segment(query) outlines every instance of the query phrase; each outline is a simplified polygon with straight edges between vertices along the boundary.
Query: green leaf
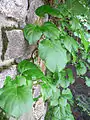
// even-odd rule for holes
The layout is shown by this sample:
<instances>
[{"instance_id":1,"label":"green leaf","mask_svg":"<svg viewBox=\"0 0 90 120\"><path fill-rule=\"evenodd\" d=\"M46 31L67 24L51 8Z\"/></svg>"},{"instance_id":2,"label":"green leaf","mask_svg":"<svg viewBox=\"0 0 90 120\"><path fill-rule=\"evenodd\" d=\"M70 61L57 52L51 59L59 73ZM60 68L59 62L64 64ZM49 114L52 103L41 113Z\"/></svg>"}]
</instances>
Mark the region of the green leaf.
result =
<instances>
[{"instance_id":1,"label":"green leaf","mask_svg":"<svg viewBox=\"0 0 90 120\"><path fill-rule=\"evenodd\" d=\"M62 90L62 95L64 98L69 100L73 98L71 97L73 97L71 92L69 88L65 89Z\"/></svg>"},{"instance_id":2,"label":"green leaf","mask_svg":"<svg viewBox=\"0 0 90 120\"><path fill-rule=\"evenodd\" d=\"M77 74L80 75L84 75L86 73L87 69L84 63L83 62L79 62L76 66Z\"/></svg>"},{"instance_id":3,"label":"green leaf","mask_svg":"<svg viewBox=\"0 0 90 120\"><path fill-rule=\"evenodd\" d=\"M78 45L76 41L71 37L70 36L66 36L64 39L64 44L67 50L68 50L71 54L73 50L78 51Z\"/></svg>"},{"instance_id":4,"label":"green leaf","mask_svg":"<svg viewBox=\"0 0 90 120\"><path fill-rule=\"evenodd\" d=\"M60 94L60 90L56 88L56 90L52 92L52 95L50 101L50 105L53 106L57 106L58 104L58 100L61 95Z\"/></svg>"},{"instance_id":5,"label":"green leaf","mask_svg":"<svg viewBox=\"0 0 90 120\"><path fill-rule=\"evenodd\" d=\"M49 120L47 119L52 120L74 120L74 118L72 114L72 112L70 106L65 99L65 102L63 98L62 101L61 99L59 103L61 104L57 104L59 105L53 107L49 106L48 105L48 109L45 120ZM66 105L65 106L65 104L66 104Z\"/></svg>"},{"instance_id":6,"label":"green leaf","mask_svg":"<svg viewBox=\"0 0 90 120\"><path fill-rule=\"evenodd\" d=\"M86 79L86 81L85 82L88 87L90 87L90 78L85 77Z\"/></svg>"},{"instance_id":7,"label":"green leaf","mask_svg":"<svg viewBox=\"0 0 90 120\"><path fill-rule=\"evenodd\" d=\"M57 106L58 104L58 100L56 98L55 100L51 100L50 102L50 106Z\"/></svg>"},{"instance_id":8,"label":"green leaf","mask_svg":"<svg viewBox=\"0 0 90 120\"><path fill-rule=\"evenodd\" d=\"M52 95L52 91L51 86L46 84L42 84L41 87L41 91L44 101L48 99L50 99L50 98Z\"/></svg>"},{"instance_id":9,"label":"green leaf","mask_svg":"<svg viewBox=\"0 0 90 120\"><path fill-rule=\"evenodd\" d=\"M44 83L41 83L41 92L44 100L46 100L50 99L51 101L59 98L60 94L60 90L55 87L57 86L53 84L51 80L52 79L46 79L48 80L44 81Z\"/></svg>"},{"instance_id":10,"label":"green leaf","mask_svg":"<svg viewBox=\"0 0 90 120\"><path fill-rule=\"evenodd\" d=\"M52 98L53 99L55 100L56 99L59 100L57 99L61 96L60 93L60 89L57 89L56 86L54 87L56 88L54 91L53 89ZM53 86L52 85L52 87L53 87Z\"/></svg>"},{"instance_id":11,"label":"green leaf","mask_svg":"<svg viewBox=\"0 0 90 120\"><path fill-rule=\"evenodd\" d=\"M62 17L59 10L55 8L50 7L52 6L47 5L43 5L41 6L38 8L37 8L35 12L37 16L38 15L40 17L44 17L46 13L47 14L48 14L55 17L61 18Z\"/></svg>"},{"instance_id":12,"label":"green leaf","mask_svg":"<svg viewBox=\"0 0 90 120\"><path fill-rule=\"evenodd\" d=\"M37 25L31 24L27 24L24 29L24 35L26 39L27 41L28 39L29 44L36 44L39 39L41 38L42 32L40 29L41 28Z\"/></svg>"},{"instance_id":13,"label":"green leaf","mask_svg":"<svg viewBox=\"0 0 90 120\"><path fill-rule=\"evenodd\" d=\"M71 108L69 102L66 106L65 110L66 112L66 116L67 120L75 120L72 114Z\"/></svg>"},{"instance_id":14,"label":"green leaf","mask_svg":"<svg viewBox=\"0 0 90 120\"><path fill-rule=\"evenodd\" d=\"M87 57L88 53L84 51L81 51L82 59L86 60L88 56Z\"/></svg>"},{"instance_id":15,"label":"green leaf","mask_svg":"<svg viewBox=\"0 0 90 120\"><path fill-rule=\"evenodd\" d=\"M33 63L28 61L29 60L25 60L21 61L18 65L18 71L22 74L24 74L22 75L29 78L29 80L32 80L41 79L45 77L41 70L34 64Z\"/></svg>"},{"instance_id":16,"label":"green leaf","mask_svg":"<svg viewBox=\"0 0 90 120\"><path fill-rule=\"evenodd\" d=\"M25 112L30 111L28 110L32 109L32 104L33 100L32 97L32 93L31 89L27 86L18 86L14 85L12 86L7 86L9 87L5 86L4 88L0 89L0 93L3 89L3 91L0 95L0 107L5 110L5 112L9 114L10 115L14 116L18 118L19 117Z\"/></svg>"},{"instance_id":17,"label":"green leaf","mask_svg":"<svg viewBox=\"0 0 90 120\"><path fill-rule=\"evenodd\" d=\"M62 23L64 19L65 21L65 19L69 14L69 12L67 6L64 4L58 4L58 10L59 10L61 15L63 16L61 18L62 20L61 19Z\"/></svg>"},{"instance_id":18,"label":"green leaf","mask_svg":"<svg viewBox=\"0 0 90 120\"><path fill-rule=\"evenodd\" d=\"M8 86L13 86L14 84L18 86L27 85L26 82L27 84L26 78L25 77L21 75L18 75L14 78L16 79L13 79L9 76L7 76L4 82L4 86L10 87Z\"/></svg>"},{"instance_id":19,"label":"green leaf","mask_svg":"<svg viewBox=\"0 0 90 120\"><path fill-rule=\"evenodd\" d=\"M61 114L60 107L58 105L56 108L55 106L53 113L55 118L57 118L57 119L54 120L58 120L58 117L60 120L61 118Z\"/></svg>"},{"instance_id":20,"label":"green leaf","mask_svg":"<svg viewBox=\"0 0 90 120\"><path fill-rule=\"evenodd\" d=\"M41 26L42 31L46 37L51 39L55 39L59 38L60 32L58 28L57 29L56 25L50 22L45 22L42 26L42 28Z\"/></svg>"},{"instance_id":21,"label":"green leaf","mask_svg":"<svg viewBox=\"0 0 90 120\"><path fill-rule=\"evenodd\" d=\"M16 82L18 86L26 85L26 78L23 76L17 75L15 81Z\"/></svg>"},{"instance_id":22,"label":"green leaf","mask_svg":"<svg viewBox=\"0 0 90 120\"><path fill-rule=\"evenodd\" d=\"M57 83L58 85L59 83L61 87L66 88L71 84L75 82L74 81L73 74L71 69L65 69L67 70L62 70L59 74L59 79Z\"/></svg>"},{"instance_id":23,"label":"green leaf","mask_svg":"<svg viewBox=\"0 0 90 120\"><path fill-rule=\"evenodd\" d=\"M65 107L67 104L67 99L66 99L62 97L59 99L59 104L63 107Z\"/></svg>"},{"instance_id":24,"label":"green leaf","mask_svg":"<svg viewBox=\"0 0 90 120\"><path fill-rule=\"evenodd\" d=\"M72 70L68 68L67 70L66 68L66 73L68 77L68 82L69 80L72 85L75 81L74 79Z\"/></svg>"},{"instance_id":25,"label":"green leaf","mask_svg":"<svg viewBox=\"0 0 90 120\"><path fill-rule=\"evenodd\" d=\"M90 62L90 55L88 55L87 60L89 64Z\"/></svg>"},{"instance_id":26,"label":"green leaf","mask_svg":"<svg viewBox=\"0 0 90 120\"><path fill-rule=\"evenodd\" d=\"M68 9L72 8L72 7L73 3L72 5L73 1L74 0L66 0L66 4L68 8Z\"/></svg>"},{"instance_id":27,"label":"green leaf","mask_svg":"<svg viewBox=\"0 0 90 120\"><path fill-rule=\"evenodd\" d=\"M6 85L7 86L11 86L12 84L12 78L10 76L6 76L6 78L4 82L4 87Z\"/></svg>"},{"instance_id":28,"label":"green leaf","mask_svg":"<svg viewBox=\"0 0 90 120\"><path fill-rule=\"evenodd\" d=\"M78 18L74 18L70 21L71 29L74 31L81 29L80 20L79 22Z\"/></svg>"},{"instance_id":29,"label":"green leaf","mask_svg":"<svg viewBox=\"0 0 90 120\"><path fill-rule=\"evenodd\" d=\"M83 15L84 13L84 16L87 11L87 8L84 6L86 5L84 5L78 0L74 0L72 4L73 4L72 8L70 9L71 13L73 13L75 15ZM78 8L79 8L79 9L78 10Z\"/></svg>"},{"instance_id":30,"label":"green leaf","mask_svg":"<svg viewBox=\"0 0 90 120\"><path fill-rule=\"evenodd\" d=\"M63 71L59 74L59 79L57 84L60 84L61 87L66 88L70 85L70 81L67 81L69 80L64 77L66 77L66 73L67 72Z\"/></svg>"},{"instance_id":31,"label":"green leaf","mask_svg":"<svg viewBox=\"0 0 90 120\"><path fill-rule=\"evenodd\" d=\"M54 108L53 107L52 120L53 120L54 117L55 119L56 120L74 120L74 118L71 111L70 105L67 103L68 104L64 103L64 100L62 98L60 105L59 105ZM67 105L64 105L65 104Z\"/></svg>"},{"instance_id":32,"label":"green leaf","mask_svg":"<svg viewBox=\"0 0 90 120\"><path fill-rule=\"evenodd\" d=\"M56 70L61 71L65 66L67 62L66 50L63 48L62 47L60 43L60 41L54 41L46 40L46 39L42 41L39 45L39 56L44 60L47 67L51 72L55 72Z\"/></svg>"},{"instance_id":33,"label":"green leaf","mask_svg":"<svg viewBox=\"0 0 90 120\"><path fill-rule=\"evenodd\" d=\"M82 44L83 44L86 51L87 52L89 47L89 43L86 39L83 31L80 31L81 39Z\"/></svg>"}]
</instances>

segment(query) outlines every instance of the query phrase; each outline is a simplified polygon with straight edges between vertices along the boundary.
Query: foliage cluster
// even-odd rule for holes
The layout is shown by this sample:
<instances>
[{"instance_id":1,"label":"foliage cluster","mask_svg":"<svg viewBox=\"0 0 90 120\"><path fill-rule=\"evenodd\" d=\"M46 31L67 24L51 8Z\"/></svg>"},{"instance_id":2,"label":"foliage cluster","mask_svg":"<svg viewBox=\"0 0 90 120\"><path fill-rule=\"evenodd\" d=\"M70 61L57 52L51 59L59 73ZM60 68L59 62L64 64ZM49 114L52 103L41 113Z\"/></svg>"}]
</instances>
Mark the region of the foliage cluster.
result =
<instances>
[{"instance_id":1,"label":"foliage cluster","mask_svg":"<svg viewBox=\"0 0 90 120\"><path fill-rule=\"evenodd\" d=\"M90 70L90 33L89 35L90 26L89 21L90 23L90 15L89 17L90 10L89 5L90 7L90 1L84 0L66 0L66 2L62 4L55 4L54 8L48 5L44 5L35 10L36 14L40 17L41 20L47 13L50 17L50 20L47 22L40 24L42 23L28 24L24 29L24 35L29 44L33 44L37 45L38 52L38 56L44 61L46 68L46 74L45 74L41 71L39 66L35 64L36 59L34 59L34 63L28 60L24 60L19 63L17 68L18 70L18 74L14 80L10 77L8 76L5 81L4 87L0 90L0 107L5 110L5 112L17 118L25 112L32 108L33 101L37 100L37 98L33 100L32 91L32 87L34 83L40 84L41 86L41 94L43 98L44 101L48 101L49 103L49 111L45 119L48 120L74 120L70 106L73 105L73 96L71 91L69 88L70 84L73 84L75 81L72 70L66 66L70 64L74 65L76 69L77 73L77 77L82 77L85 79L86 85L90 87L90 78L87 77L85 73Z\"/></svg>"}]
</instances>

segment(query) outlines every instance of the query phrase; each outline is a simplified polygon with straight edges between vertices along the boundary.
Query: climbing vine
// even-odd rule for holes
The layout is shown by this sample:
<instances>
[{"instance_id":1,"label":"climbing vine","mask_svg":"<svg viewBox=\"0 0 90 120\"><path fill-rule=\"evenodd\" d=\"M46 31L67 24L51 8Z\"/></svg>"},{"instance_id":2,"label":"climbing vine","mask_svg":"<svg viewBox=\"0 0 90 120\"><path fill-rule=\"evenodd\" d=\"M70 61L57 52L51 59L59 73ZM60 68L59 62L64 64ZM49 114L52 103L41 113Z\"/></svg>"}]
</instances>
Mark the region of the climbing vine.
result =
<instances>
[{"instance_id":1,"label":"climbing vine","mask_svg":"<svg viewBox=\"0 0 90 120\"><path fill-rule=\"evenodd\" d=\"M75 67L77 73L77 77L81 77L84 78L85 82L88 87L90 87L90 78L87 77L86 74L87 71L90 71L90 36L89 32L90 28L90 18L89 14L90 10L89 5L90 7L90 1L84 0L66 0L66 2L65 3L57 4L56 0L55 3L54 7L52 7L48 5L44 5L36 9L35 13L40 17L39 21L34 24L27 24L23 30L25 38L28 42L31 46L31 44L35 44L36 45L37 55L32 55L31 59L21 61L17 66L18 74L14 80L11 77L7 76L4 85L4 87L0 89L0 107L5 110L5 112L14 117L18 118L25 112L32 108L33 102L34 101L38 99L39 98L33 98L32 93L32 86L35 84L39 84L41 87L41 97L42 95L44 101L48 103L48 111L45 118L47 120L74 120L74 117L72 113L71 106L73 106L74 101L73 98L72 92L70 89L70 85L74 83L75 79L71 68L68 67L70 64ZM42 61L45 68L44 71L40 68L39 64L37 64L38 59ZM44 22L40 22L47 13L49 17L49 21L42 23Z\"/></svg>"}]
</instances>

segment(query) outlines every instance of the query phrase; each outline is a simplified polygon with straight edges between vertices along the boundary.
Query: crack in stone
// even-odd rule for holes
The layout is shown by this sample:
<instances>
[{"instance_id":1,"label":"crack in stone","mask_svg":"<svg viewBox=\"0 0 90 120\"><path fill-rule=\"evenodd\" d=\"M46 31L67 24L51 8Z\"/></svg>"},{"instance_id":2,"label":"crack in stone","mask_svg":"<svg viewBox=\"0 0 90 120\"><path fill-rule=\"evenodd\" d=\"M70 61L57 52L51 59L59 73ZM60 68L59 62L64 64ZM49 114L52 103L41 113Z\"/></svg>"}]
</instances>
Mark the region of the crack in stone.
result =
<instances>
[{"instance_id":1,"label":"crack in stone","mask_svg":"<svg viewBox=\"0 0 90 120\"><path fill-rule=\"evenodd\" d=\"M6 19L6 20L10 20L16 22L17 22L19 21L15 18L11 16L12 17L4 15L3 15L1 11L0 10L0 15L4 16Z\"/></svg>"},{"instance_id":2,"label":"crack in stone","mask_svg":"<svg viewBox=\"0 0 90 120\"><path fill-rule=\"evenodd\" d=\"M2 51L1 60L4 61L4 57L8 46L8 42L9 42L6 34L5 29L4 27L1 28L2 38L2 47L3 45Z\"/></svg>"},{"instance_id":3,"label":"crack in stone","mask_svg":"<svg viewBox=\"0 0 90 120\"><path fill-rule=\"evenodd\" d=\"M14 26L10 27L5 26L4 28L3 26L4 31L8 31L15 30L22 30L22 28Z\"/></svg>"},{"instance_id":4,"label":"crack in stone","mask_svg":"<svg viewBox=\"0 0 90 120\"><path fill-rule=\"evenodd\" d=\"M27 13L30 7L30 0L27 0L27 5L28 3L27 8ZM28 24L28 19L27 14L25 18L25 23Z\"/></svg>"},{"instance_id":5,"label":"crack in stone","mask_svg":"<svg viewBox=\"0 0 90 120\"><path fill-rule=\"evenodd\" d=\"M2 47L3 45L2 52L1 59L3 62L5 58L5 54L7 50L9 41L8 40L6 33L6 31L17 30L22 30L22 29L18 27L18 28L14 26L12 27L1 27L2 41Z\"/></svg>"},{"instance_id":6,"label":"crack in stone","mask_svg":"<svg viewBox=\"0 0 90 120\"><path fill-rule=\"evenodd\" d=\"M28 17L26 15L25 22L27 25L28 23Z\"/></svg>"},{"instance_id":7,"label":"crack in stone","mask_svg":"<svg viewBox=\"0 0 90 120\"><path fill-rule=\"evenodd\" d=\"M7 20L9 20L17 22L19 21L13 17L6 17Z\"/></svg>"},{"instance_id":8,"label":"crack in stone","mask_svg":"<svg viewBox=\"0 0 90 120\"><path fill-rule=\"evenodd\" d=\"M30 1L28 0L27 0L28 6L27 5L27 10L29 10L30 5Z\"/></svg>"}]
</instances>

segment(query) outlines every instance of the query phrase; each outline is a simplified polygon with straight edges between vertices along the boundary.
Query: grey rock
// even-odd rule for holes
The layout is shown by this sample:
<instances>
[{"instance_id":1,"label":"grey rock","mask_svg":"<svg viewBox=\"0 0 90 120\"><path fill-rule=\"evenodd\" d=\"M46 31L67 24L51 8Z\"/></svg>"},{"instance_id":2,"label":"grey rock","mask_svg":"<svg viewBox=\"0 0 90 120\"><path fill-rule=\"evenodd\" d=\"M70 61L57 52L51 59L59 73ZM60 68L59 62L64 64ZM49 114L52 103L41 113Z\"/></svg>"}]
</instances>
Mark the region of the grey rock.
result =
<instances>
[{"instance_id":1,"label":"grey rock","mask_svg":"<svg viewBox=\"0 0 90 120\"><path fill-rule=\"evenodd\" d=\"M10 31L6 31L7 36L8 40L8 45L7 50L5 56L5 60L15 58L20 58L21 56L22 59L27 58L29 58L32 52L35 47L36 46L29 46L27 42L27 41L24 40L24 38L22 30L12 30Z\"/></svg>"},{"instance_id":2,"label":"grey rock","mask_svg":"<svg viewBox=\"0 0 90 120\"><path fill-rule=\"evenodd\" d=\"M4 70L1 74L0 72L0 88L2 88L4 83L4 81L6 78L6 76L11 76L11 78L15 78L16 74L17 74L16 65L11 66L9 69Z\"/></svg>"},{"instance_id":3,"label":"grey rock","mask_svg":"<svg viewBox=\"0 0 90 120\"><path fill-rule=\"evenodd\" d=\"M25 19L27 12L27 8L28 4L27 0L0 0L0 13L1 13L5 16L7 17L16 19L17 21L21 21L25 20Z\"/></svg>"},{"instance_id":4,"label":"grey rock","mask_svg":"<svg viewBox=\"0 0 90 120\"><path fill-rule=\"evenodd\" d=\"M35 13L35 10L40 6L44 4L43 0L5 0L0 0L0 61L1 63L1 58L3 46L3 43L4 39L2 39L2 35L1 28L4 27L9 27L13 29L13 30L8 29L8 28L5 30L6 36L8 40L7 48L5 52L4 58L5 60L9 60L14 58L15 59L21 58L22 59L30 58L32 52L35 48L36 46L34 45L30 46L24 38L22 30L16 30L14 27L18 28L18 23L22 29L25 25L25 20L27 15L28 20L27 22L30 23L34 23L38 18ZM37 102L34 103L33 110L28 112L21 116L19 120L44 120L45 112L46 112L46 108L42 99L41 97ZM13 65L7 69L3 70L0 74L0 88L2 88L5 80L6 76L11 76L13 79L17 74L16 65ZM40 86L38 85L39 86L34 86L34 91L33 95L34 97L38 97L40 94ZM29 1L29 7L28 14L27 14L28 2ZM17 119L11 118L9 119L11 120L15 120ZM46 16L45 21L47 21L48 17L47 18Z\"/></svg>"},{"instance_id":5,"label":"grey rock","mask_svg":"<svg viewBox=\"0 0 90 120\"><path fill-rule=\"evenodd\" d=\"M0 66L1 72L5 66L7 69L9 66L10 68L10 66L15 64L15 60L13 59L8 59L10 60L5 60L0 62Z\"/></svg>"},{"instance_id":6,"label":"grey rock","mask_svg":"<svg viewBox=\"0 0 90 120\"><path fill-rule=\"evenodd\" d=\"M37 102L34 103L33 108L33 119L31 120L44 120L45 115L47 110L47 105L45 105L42 97L40 97ZM40 85L34 85L33 88L33 97L35 98L39 97L39 96L41 93L41 89Z\"/></svg>"},{"instance_id":7,"label":"grey rock","mask_svg":"<svg viewBox=\"0 0 90 120\"><path fill-rule=\"evenodd\" d=\"M40 95L40 87L41 89L40 85L34 85L33 88L33 97L36 98Z\"/></svg>"},{"instance_id":8,"label":"grey rock","mask_svg":"<svg viewBox=\"0 0 90 120\"><path fill-rule=\"evenodd\" d=\"M3 27L14 27L12 26L18 27L18 23L17 22L10 19L5 18L5 16L1 14L0 15L0 28Z\"/></svg>"},{"instance_id":9,"label":"grey rock","mask_svg":"<svg viewBox=\"0 0 90 120\"><path fill-rule=\"evenodd\" d=\"M3 46L2 43L3 45L2 40L2 33L1 28L4 27L12 27L12 29L15 25L15 27L19 27L18 26L17 22L9 20L7 20L4 16L0 14L0 60L1 62L1 58Z\"/></svg>"},{"instance_id":10,"label":"grey rock","mask_svg":"<svg viewBox=\"0 0 90 120\"><path fill-rule=\"evenodd\" d=\"M35 107L33 107L33 120L44 120L44 119L46 112L47 108L44 104L44 102L42 98L38 98L40 99L36 102Z\"/></svg>"},{"instance_id":11,"label":"grey rock","mask_svg":"<svg viewBox=\"0 0 90 120\"><path fill-rule=\"evenodd\" d=\"M27 22L30 23L34 23L37 19L38 18L36 14L35 15L35 10L40 6L44 4L45 3L41 0L31 0L33 1L30 0L30 3L28 4L30 4L27 16L28 20Z\"/></svg>"},{"instance_id":12,"label":"grey rock","mask_svg":"<svg viewBox=\"0 0 90 120\"><path fill-rule=\"evenodd\" d=\"M0 30L0 61L1 63L1 59L2 51L2 44L1 33L1 28Z\"/></svg>"}]
</instances>

